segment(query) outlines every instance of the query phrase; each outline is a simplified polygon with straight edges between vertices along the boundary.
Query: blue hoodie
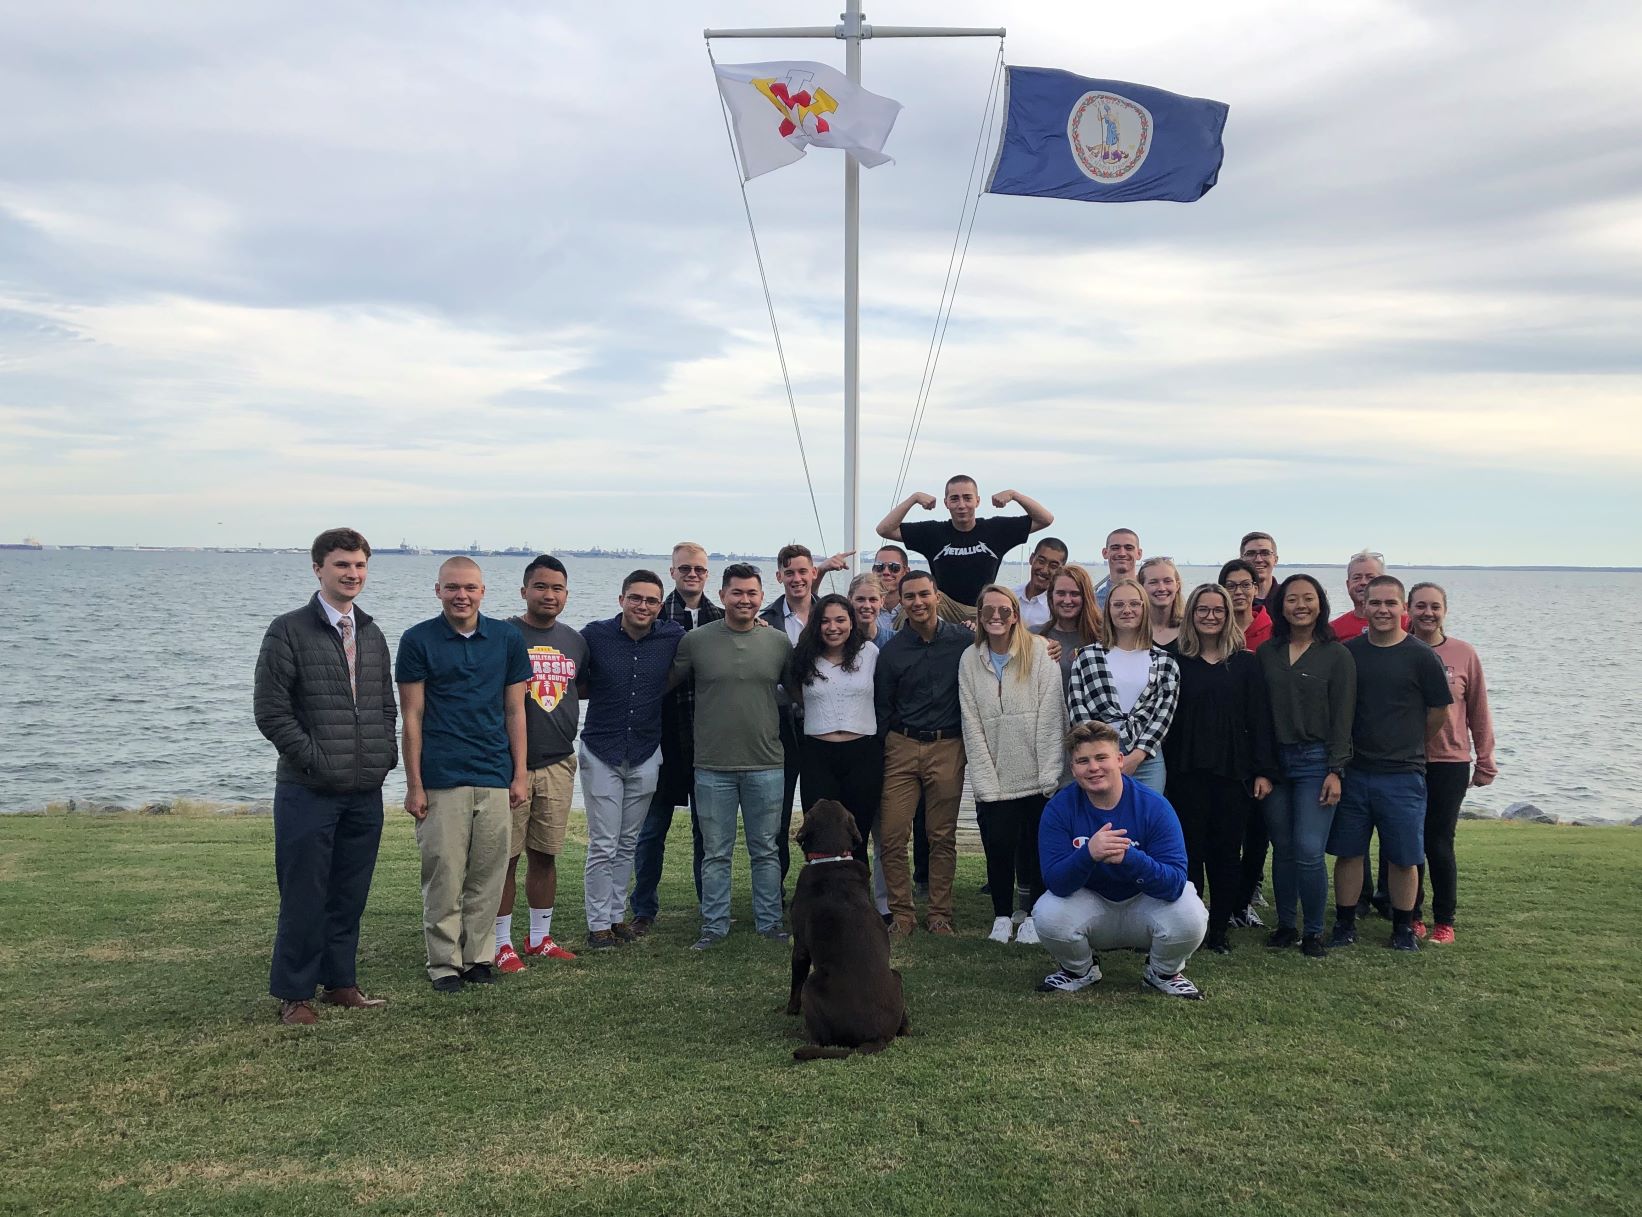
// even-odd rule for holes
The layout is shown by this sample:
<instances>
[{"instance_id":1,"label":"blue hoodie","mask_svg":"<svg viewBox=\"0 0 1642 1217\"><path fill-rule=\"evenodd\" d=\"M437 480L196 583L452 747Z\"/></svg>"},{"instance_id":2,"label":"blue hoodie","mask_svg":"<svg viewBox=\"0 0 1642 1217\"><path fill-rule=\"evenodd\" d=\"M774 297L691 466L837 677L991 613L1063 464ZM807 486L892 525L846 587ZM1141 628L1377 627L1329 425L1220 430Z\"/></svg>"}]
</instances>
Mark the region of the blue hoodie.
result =
<instances>
[{"instance_id":1,"label":"blue hoodie","mask_svg":"<svg viewBox=\"0 0 1642 1217\"><path fill-rule=\"evenodd\" d=\"M1063 788L1047 803L1040 823L1039 844L1043 883L1056 895L1065 898L1084 887L1111 901L1122 902L1142 893L1170 903L1178 899L1186 883L1186 850L1177 814L1164 797L1124 775L1122 797L1111 811L1100 811L1076 782ZM1088 840L1108 821L1115 828L1127 829L1132 844L1121 863L1095 863L1087 848Z\"/></svg>"}]
</instances>

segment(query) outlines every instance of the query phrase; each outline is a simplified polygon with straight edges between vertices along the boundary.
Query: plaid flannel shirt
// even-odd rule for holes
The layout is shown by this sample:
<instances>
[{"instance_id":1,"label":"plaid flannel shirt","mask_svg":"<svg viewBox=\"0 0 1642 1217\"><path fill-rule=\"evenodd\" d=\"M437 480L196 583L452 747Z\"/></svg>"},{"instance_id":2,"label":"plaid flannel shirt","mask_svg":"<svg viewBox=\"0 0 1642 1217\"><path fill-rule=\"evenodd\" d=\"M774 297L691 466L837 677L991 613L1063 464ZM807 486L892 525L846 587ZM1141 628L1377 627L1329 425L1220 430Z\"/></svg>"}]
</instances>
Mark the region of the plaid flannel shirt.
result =
<instances>
[{"instance_id":1,"label":"plaid flannel shirt","mask_svg":"<svg viewBox=\"0 0 1642 1217\"><path fill-rule=\"evenodd\" d=\"M1107 723L1118 731L1124 754L1143 748L1150 756L1159 756L1174 715L1179 695L1179 668L1173 656L1155 645L1150 652L1150 668L1146 687L1127 714L1121 709L1117 691L1103 648L1097 644L1081 648L1074 657L1067 701L1069 724L1093 720Z\"/></svg>"},{"instance_id":2,"label":"plaid flannel shirt","mask_svg":"<svg viewBox=\"0 0 1642 1217\"><path fill-rule=\"evenodd\" d=\"M662 744L662 772L658 780L660 789L672 798L674 806L683 805L689 798L693 783L693 765L694 751L693 724L695 699L693 681L688 681L669 691L663 703ZM693 625L690 612L676 588L664 600L658 619L676 622L689 632ZM703 593L696 624L705 625L725 618L724 610Z\"/></svg>"}]
</instances>

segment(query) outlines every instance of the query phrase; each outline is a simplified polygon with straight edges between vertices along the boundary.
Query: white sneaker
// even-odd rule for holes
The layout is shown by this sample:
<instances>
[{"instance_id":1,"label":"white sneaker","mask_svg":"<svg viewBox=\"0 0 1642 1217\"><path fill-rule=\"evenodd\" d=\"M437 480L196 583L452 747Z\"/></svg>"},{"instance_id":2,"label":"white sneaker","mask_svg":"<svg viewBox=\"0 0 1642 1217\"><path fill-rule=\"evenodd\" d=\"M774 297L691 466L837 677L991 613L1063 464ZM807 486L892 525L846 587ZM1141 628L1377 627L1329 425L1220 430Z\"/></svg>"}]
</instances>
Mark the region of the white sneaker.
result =
<instances>
[{"instance_id":1,"label":"white sneaker","mask_svg":"<svg viewBox=\"0 0 1642 1217\"><path fill-rule=\"evenodd\" d=\"M1035 927L1034 919L1028 915L1018 926L1015 941L1021 944L1040 944L1040 939Z\"/></svg>"},{"instance_id":2,"label":"white sneaker","mask_svg":"<svg viewBox=\"0 0 1642 1217\"><path fill-rule=\"evenodd\" d=\"M1144 984L1168 996L1192 1000L1202 999L1202 993L1181 972L1170 976L1164 976L1148 965L1143 971L1142 980Z\"/></svg>"},{"instance_id":3,"label":"white sneaker","mask_svg":"<svg viewBox=\"0 0 1642 1217\"><path fill-rule=\"evenodd\" d=\"M1010 941L1013 928L1013 924L1010 918L1006 916L1000 916L995 918L988 936L989 940L1000 943L1006 943Z\"/></svg>"},{"instance_id":4,"label":"white sneaker","mask_svg":"<svg viewBox=\"0 0 1642 1217\"><path fill-rule=\"evenodd\" d=\"M1102 976L1099 964L1094 964L1086 974L1079 976L1062 969L1058 969L1047 976L1036 988L1041 992L1056 992L1073 993L1098 982Z\"/></svg>"}]
</instances>

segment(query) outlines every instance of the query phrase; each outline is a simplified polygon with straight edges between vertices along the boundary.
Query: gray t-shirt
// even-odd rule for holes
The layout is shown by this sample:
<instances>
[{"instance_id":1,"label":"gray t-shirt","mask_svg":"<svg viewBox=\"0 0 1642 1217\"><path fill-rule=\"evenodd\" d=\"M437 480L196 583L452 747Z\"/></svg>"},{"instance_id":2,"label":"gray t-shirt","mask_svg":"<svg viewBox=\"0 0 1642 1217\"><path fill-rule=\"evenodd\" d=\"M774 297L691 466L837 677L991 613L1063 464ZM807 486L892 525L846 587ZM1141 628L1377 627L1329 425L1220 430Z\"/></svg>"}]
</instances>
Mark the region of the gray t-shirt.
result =
<instances>
[{"instance_id":1,"label":"gray t-shirt","mask_svg":"<svg viewBox=\"0 0 1642 1217\"><path fill-rule=\"evenodd\" d=\"M554 763L572 754L579 725L579 701L575 680L587 662L587 646L579 631L558 620L549 630L532 627L521 616L509 619L524 639L532 673L526 691L527 767L533 770Z\"/></svg>"},{"instance_id":2,"label":"gray t-shirt","mask_svg":"<svg viewBox=\"0 0 1642 1217\"><path fill-rule=\"evenodd\" d=\"M743 771L783 768L783 758L776 694L792 649L783 630L776 628L757 628L737 633L721 620L689 631L679 645L673 668L673 681L693 679L695 692L694 740L696 768L712 770Z\"/></svg>"}]
</instances>

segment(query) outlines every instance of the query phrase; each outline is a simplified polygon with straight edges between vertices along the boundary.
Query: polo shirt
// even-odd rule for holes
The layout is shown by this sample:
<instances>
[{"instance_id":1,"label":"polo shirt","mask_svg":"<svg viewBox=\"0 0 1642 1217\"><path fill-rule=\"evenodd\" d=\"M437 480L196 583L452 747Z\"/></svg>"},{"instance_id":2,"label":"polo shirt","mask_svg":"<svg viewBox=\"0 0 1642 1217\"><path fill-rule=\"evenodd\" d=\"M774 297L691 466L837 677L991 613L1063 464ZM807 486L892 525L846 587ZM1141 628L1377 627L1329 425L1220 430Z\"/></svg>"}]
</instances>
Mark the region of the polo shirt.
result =
<instances>
[{"instance_id":1,"label":"polo shirt","mask_svg":"<svg viewBox=\"0 0 1642 1217\"><path fill-rule=\"evenodd\" d=\"M598 760L614 769L641 765L659 749L662 737L662 710L673 660L686 630L676 622L657 618L647 633L635 641L625 632L620 615L590 623L581 630L587 649L585 689L590 703L581 731L582 745Z\"/></svg>"},{"instance_id":2,"label":"polo shirt","mask_svg":"<svg viewBox=\"0 0 1642 1217\"><path fill-rule=\"evenodd\" d=\"M508 622L479 615L473 635L463 638L442 614L406 629L399 644L394 677L399 684L420 683L424 686L421 759L421 781L428 790L460 787L507 788L513 778L513 761L505 724L505 688L530 681L532 672L526 646L518 631Z\"/></svg>"}]
</instances>

